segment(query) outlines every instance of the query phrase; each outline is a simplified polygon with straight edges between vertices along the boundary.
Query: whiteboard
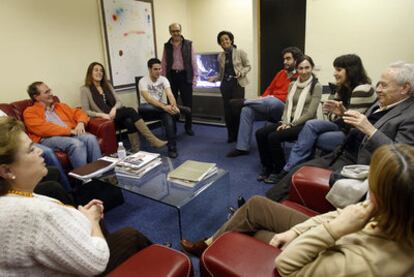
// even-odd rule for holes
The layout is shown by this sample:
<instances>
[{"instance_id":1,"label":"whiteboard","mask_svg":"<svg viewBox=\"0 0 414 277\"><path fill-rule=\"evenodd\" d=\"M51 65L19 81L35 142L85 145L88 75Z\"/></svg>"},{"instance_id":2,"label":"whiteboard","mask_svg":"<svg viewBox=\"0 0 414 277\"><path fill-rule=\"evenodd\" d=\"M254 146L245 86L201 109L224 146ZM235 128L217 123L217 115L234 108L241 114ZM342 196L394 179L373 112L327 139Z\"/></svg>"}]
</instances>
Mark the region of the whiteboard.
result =
<instances>
[{"instance_id":1,"label":"whiteboard","mask_svg":"<svg viewBox=\"0 0 414 277\"><path fill-rule=\"evenodd\" d=\"M101 0L106 46L110 77L112 84L116 90L128 89L135 87L135 76L143 76L148 73L147 62L150 58L154 58L156 51L153 16L153 10L152 1L122 0Z\"/></svg>"}]
</instances>

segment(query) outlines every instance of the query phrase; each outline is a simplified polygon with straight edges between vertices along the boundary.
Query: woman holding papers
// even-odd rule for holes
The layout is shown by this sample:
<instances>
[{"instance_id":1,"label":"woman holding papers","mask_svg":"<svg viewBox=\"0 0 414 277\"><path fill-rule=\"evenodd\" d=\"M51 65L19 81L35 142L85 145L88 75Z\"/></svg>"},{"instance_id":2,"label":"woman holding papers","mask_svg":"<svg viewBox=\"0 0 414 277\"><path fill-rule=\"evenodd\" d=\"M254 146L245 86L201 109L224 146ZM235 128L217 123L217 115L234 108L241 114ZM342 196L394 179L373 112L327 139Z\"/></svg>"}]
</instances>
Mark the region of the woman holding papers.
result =
<instances>
[{"instance_id":1,"label":"woman holding papers","mask_svg":"<svg viewBox=\"0 0 414 277\"><path fill-rule=\"evenodd\" d=\"M81 99L82 107L90 117L98 117L110 120L113 120L117 128L126 128L128 131L128 138L131 145L131 151L135 152L139 151L140 145L137 130L149 141L151 145L157 148L164 147L168 142L159 139L151 132L139 114L132 108L123 106L120 100L106 78L105 70L102 64L93 61L88 67L85 79L85 84L81 89Z\"/></svg>"},{"instance_id":2,"label":"woman holding papers","mask_svg":"<svg viewBox=\"0 0 414 277\"><path fill-rule=\"evenodd\" d=\"M369 200L348 206L342 210L338 210L310 218L296 210L262 197L257 196L253 197L244 205L210 238L205 241L193 242L182 239L181 244L186 251L199 256L208 245L225 232L232 231L254 234L255 238L283 250L275 261L278 272L283 276L414 276L414 201L414 148L409 145L383 145L372 156L369 173Z\"/></svg>"},{"instance_id":3,"label":"woman holding papers","mask_svg":"<svg viewBox=\"0 0 414 277\"><path fill-rule=\"evenodd\" d=\"M309 120L315 118L320 101L322 92L322 88L316 77L313 73L314 63L311 57L305 55L297 59L296 68L299 75L297 80L289 85L289 90L287 99L281 121L275 124L270 124L260 129L256 133L256 139L260 156L261 163L263 167L262 172L257 178L260 181L264 180L267 183L272 183L274 179L282 169L285 163L284 151L282 146L282 142L296 140L305 123Z\"/></svg>"},{"instance_id":4,"label":"woman holding papers","mask_svg":"<svg viewBox=\"0 0 414 277\"><path fill-rule=\"evenodd\" d=\"M37 184L47 173L41 150L34 145L26 134L22 123L13 118L0 118L0 243L2 250L0 257L0 276L61 276L66 275L91 276L110 271L131 256L151 243L147 238L134 229L126 228L111 234L106 234L100 225L103 214L103 203L99 200L93 200L84 206L75 207L66 205L55 199L33 193Z\"/></svg>"}]
</instances>

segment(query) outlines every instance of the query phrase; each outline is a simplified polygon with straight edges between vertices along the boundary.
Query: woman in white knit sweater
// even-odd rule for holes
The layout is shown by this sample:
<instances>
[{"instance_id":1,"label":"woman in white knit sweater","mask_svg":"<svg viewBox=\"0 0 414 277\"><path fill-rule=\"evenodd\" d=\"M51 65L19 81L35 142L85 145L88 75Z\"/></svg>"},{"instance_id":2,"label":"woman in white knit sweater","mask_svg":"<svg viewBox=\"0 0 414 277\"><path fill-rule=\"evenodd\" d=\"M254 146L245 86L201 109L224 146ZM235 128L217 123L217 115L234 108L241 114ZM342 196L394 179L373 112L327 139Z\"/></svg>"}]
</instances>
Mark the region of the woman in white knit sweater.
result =
<instances>
[{"instance_id":1,"label":"woman in white knit sweater","mask_svg":"<svg viewBox=\"0 0 414 277\"><path fill-rule=\"evenodd\" d=\"M81 206L77 209L71 206L66 206L57 200L32 193L35 187L47 172L44 161L41 156L42 152L39 148L35 147L23 130L23 124L14 118L0 118L0 244L2 248L0 255L0 276L50 276L83 275L88 276L100 274L107 269L108 263L112 268L117 265L110 260L116 259L118 263L122 262L120 256L123 256L123 260L133 253L110 254L111 242L114 238L109 235L106 240L99 223L103 215L103 206L101 201L93 200L85 206ZM123 241L125 237L119 239Z\"/></svg>"}]
</instances>

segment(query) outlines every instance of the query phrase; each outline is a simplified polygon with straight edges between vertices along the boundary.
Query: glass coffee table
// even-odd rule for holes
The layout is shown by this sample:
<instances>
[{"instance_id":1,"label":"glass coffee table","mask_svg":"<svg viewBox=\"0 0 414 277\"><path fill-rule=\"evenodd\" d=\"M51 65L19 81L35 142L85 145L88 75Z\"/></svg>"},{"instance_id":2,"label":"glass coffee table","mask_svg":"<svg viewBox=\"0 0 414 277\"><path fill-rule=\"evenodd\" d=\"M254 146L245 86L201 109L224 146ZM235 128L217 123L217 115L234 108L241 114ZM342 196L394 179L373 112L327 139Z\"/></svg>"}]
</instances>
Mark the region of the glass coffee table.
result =
<instances>
[{"instance_id":1,"label":"glass coffee table","mask_svg":"<svg viewBox=\"0 0 414 277\"><path fill-rule=\"evenodd\" d=\"M177 211L177 217L179 229L179 236L181 240L184 237L190 239L200 239L198 238L193 238L190 231L193 227L199 230L210 229L215 230L223 224L226 220L228 207L229 207L230 184L228 171L218 168L217 173L210 177L197 183L194 187L187 187L167 180L167 174L174 169L172 162L169 157L162 157L162 164L152 170L139 179L127 177L121 177L112 172L99 178L100 180L114 185L122 189L152 200L158 203L172 207Z\"/></svg>"}]
</instances>

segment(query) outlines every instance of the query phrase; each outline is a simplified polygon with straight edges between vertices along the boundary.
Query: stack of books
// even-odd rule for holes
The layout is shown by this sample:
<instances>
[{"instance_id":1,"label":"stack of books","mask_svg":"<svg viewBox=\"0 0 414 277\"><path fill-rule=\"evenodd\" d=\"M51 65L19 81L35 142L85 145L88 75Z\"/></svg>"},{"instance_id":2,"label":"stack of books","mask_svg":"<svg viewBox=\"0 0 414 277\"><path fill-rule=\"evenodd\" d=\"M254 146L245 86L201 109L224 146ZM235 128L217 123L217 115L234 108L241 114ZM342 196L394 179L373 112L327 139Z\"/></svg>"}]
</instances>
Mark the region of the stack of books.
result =
<instances>
[{"instance_id":1,"label":"stack of books","mask_svg":"<svg viewBox=\"0 0 414 277\"><path fill-rule=\"evenodd\" d=\"M208 178L217 173L217 168L215 163L211 163L201 162L192 160L188 160L182 164L174 170L169 173L167 177L168 181L170 181L182 185L189 187L193 187L199 182Z\"/></svg>"},{"instance_id":2,"label":"stack of books","mask_svg":"<svg viewBox=\"0 0 414 277\"><path fill-rule=\"evenodd\" d=\"M128 156L122 160L118 161L115 167L115 171L117 176L126 177L136 178L140 178L150 171L158 166L162 163L161 161L160 154L156 153L152 153L143 151L138 152Z\"/></svg>"}]
</instances>

